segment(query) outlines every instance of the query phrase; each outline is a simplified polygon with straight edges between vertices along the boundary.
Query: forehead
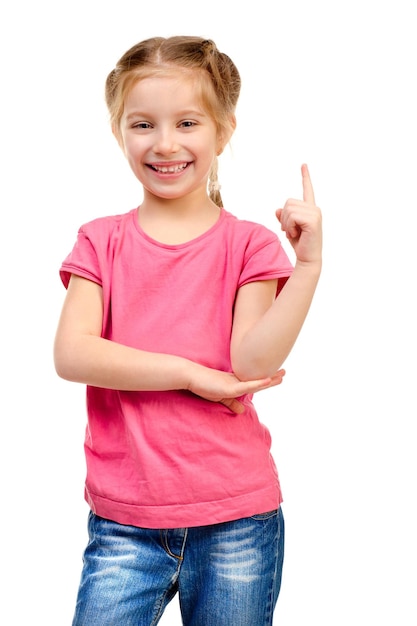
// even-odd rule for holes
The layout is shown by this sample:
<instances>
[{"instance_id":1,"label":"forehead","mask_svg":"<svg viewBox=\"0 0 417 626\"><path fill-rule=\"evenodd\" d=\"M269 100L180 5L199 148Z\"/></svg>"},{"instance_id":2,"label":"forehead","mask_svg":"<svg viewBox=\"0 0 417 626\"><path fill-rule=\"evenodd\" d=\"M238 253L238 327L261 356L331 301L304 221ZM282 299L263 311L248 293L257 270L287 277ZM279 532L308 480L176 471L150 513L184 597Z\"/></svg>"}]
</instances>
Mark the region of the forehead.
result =
<instances>
[{"instance_id":1,"label":"forehead","mask_svg":"<svg viewBox=\"0 0 417 626\"><path fill-rule=\"evenodd\" d=\"M202 78L194 73L185 72L178 72L160 73L155 75L143 77L134 83L126 95L125 104L125 110L134 107L154 107L158 108L162 105L174 107L177 106L186 106L204 110L204 99L202 95L202 88L201 84Z\"/></svg>"}]
</instances>

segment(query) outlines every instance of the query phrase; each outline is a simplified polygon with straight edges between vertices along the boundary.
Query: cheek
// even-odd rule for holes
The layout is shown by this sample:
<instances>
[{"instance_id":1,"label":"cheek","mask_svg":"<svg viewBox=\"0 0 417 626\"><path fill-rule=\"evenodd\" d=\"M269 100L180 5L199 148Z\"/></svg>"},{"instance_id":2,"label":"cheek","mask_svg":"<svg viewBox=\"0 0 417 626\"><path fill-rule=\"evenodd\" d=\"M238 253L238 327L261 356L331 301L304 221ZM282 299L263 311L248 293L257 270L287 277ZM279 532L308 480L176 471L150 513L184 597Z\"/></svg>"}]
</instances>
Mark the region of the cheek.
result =
<instances>
[{"instance_id":1,"label":"cheek","mask_svg":"<svg viewBox=\"0 0 417 626\"><path fill-rule=\"evenodd\" d=\"M130 167L136 175L137 174L139 166L142 160L141 155L138 144L129 140L130 139L125 139L123 144L121 146L125 157Z\"/></svg>"},{"instance_id":2,"label":"cheek","mask_svg":"<svg viewBox=\"0 0 417 626\"><path fill-rule=\"evenodd\" d=\"M141 154L143 154L143 147L140 142L138 142L131 138L125 137L123 144L123 150L125 155L130 162L138 160Z\"/></svg>"}]
</instances>

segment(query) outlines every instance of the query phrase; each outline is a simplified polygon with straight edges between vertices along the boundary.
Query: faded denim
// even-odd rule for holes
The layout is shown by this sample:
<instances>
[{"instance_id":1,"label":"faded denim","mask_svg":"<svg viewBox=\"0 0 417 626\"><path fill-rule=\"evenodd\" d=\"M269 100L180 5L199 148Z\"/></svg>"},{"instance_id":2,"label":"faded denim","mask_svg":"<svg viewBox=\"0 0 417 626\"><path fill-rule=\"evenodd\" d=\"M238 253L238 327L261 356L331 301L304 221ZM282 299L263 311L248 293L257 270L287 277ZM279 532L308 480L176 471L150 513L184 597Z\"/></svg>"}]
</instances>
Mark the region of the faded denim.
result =
<instances>
[{"instance_id":1,"label":"faded denim","mask_svg":"<svg viewBox=\"0 0 417 626\"><path fill-rule=\"evenodd\" d=\"M168 602L178 593L181 612L184 626L272 626L273 613L280 590L284 547L284 521L281 509L235 521L200 527L160 530L124 526L89 513L89 542L84 554L84 563L73 626L153 626L158 623Z\"/></svg>"}]
</instances>

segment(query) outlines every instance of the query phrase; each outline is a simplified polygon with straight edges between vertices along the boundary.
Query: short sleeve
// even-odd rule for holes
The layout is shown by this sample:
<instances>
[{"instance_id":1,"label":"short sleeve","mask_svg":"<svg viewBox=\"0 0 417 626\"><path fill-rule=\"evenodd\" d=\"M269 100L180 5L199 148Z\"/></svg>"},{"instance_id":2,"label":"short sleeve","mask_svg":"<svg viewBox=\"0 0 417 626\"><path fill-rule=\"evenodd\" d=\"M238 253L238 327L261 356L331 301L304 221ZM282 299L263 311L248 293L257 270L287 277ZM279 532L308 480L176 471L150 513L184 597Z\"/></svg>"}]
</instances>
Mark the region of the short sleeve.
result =
<instances>
[{"instance_id":1,"label":"short sleeve","mask_svg":"<svg viewBox=\"0 0 417 626\"><path fill-rule=\"evenodd\" d=\"M101 273L97 254L94 246L92 242L85 232L82 226L78 232L78 236L75 244L72 250L62 263L60 270L60 278L67 289L71 275L72 273L102 285Z\"/></svg>"},{"instance_id":2,"label":"short sleeve","mask_svg":"<svg viewBox=\"0 0 417 626\"><path fill-rule=\"evenodd\" d=\"M278 279L281 287L293 271L293 266L280 241L276 234L263 227L258 227L251 236L246 249L244 263L241 273L238 287L251 282L262 280Z\"/></svg>"}]
</instances>

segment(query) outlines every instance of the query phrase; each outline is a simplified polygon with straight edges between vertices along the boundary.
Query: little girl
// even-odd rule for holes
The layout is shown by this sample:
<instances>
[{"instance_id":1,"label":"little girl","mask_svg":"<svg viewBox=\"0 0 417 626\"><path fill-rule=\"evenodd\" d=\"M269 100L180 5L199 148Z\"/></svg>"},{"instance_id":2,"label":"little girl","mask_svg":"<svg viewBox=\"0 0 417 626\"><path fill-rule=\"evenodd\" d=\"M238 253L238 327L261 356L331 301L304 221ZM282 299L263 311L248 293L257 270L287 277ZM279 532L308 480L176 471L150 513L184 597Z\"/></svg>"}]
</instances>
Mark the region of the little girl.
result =
<instances>
[{"instance_id":1,"label":"little girl","mask_svg":"<svg viewBox=\"0 0 417 626\"><path fill-rule=\"evenodd\" d=\"M293 346L311 304L321 270L321 214L315 203L307 166L302 166L303 200L290 200L275 213L297 256L293 267L273 231L253 222L240 220L223 208L217 177L217 159L233 134L241 79L234 63L209 40L181 36L145 40L126 51L106 80L106 98L113 132L133 172L143 188L143 201L137 209L91 221L80 228L75 246L59 270L67 292L56 335L54 357L58 376L87 385L88 423L85 440L87 472L84 494L89 505L89 541L86 549L73 626L150 626L158 623L168 603L178 591L184 626L270 626L280 587L283 558L284 531L279 480L270 450L270 433L259 420L251 398L255 392L280 384L285 372L280 369Z\"/></svg>"}]
</instances>

